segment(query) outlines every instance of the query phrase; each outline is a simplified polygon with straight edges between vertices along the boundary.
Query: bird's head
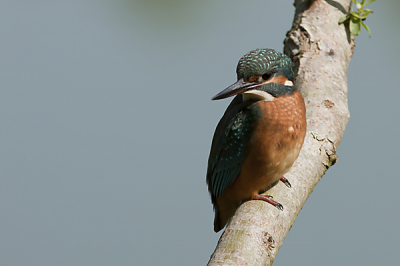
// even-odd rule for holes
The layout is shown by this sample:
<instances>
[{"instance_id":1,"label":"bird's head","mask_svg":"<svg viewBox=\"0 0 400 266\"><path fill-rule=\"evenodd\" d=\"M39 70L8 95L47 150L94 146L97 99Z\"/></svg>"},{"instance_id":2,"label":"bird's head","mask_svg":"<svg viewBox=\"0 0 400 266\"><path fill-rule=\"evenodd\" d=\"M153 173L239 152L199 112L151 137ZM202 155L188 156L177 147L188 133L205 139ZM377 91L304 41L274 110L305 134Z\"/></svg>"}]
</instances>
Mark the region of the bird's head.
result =
<instances>
[{"instance_id":1,"label":"bird's head","mask_svg":"<svg viewBox=\"0 0 400 266\"><path fill-rule=\"evenodd\" d=\"M238 81L216 95L211 100L218 100L242 93L245 101L247 99L261 99L270 101L279 95L281 89L287 87L293 87L293 83L294 75L292 69L292 63L289 57L272 49L256 49L243 56L239 61L236 69Z\"/></svg>"}]
</instances>

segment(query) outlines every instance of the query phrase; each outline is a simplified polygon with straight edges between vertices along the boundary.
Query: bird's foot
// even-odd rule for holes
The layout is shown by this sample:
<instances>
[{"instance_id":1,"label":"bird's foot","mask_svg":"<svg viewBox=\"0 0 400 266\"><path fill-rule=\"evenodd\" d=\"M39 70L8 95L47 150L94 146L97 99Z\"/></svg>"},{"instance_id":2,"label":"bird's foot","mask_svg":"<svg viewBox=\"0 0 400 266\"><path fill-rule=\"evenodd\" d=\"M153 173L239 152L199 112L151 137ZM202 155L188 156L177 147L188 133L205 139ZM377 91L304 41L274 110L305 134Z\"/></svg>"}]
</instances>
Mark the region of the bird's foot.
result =
<instances>
[{"instance_id":1,"label":"bird's foot","mask_svg":"<svg viewBox=\"0 0 400 266\"><path fill-rule=\"evenodd\" d=\"M266 195L255 194L253 197L253 200L262 200L267 202L274 206L280 210L283 210L283 206L279 203L272 199L272 196Z\"/></svg>"},{"instance_id":2,"label":"bird's foot","mask_svg":"<svg viewBox=\"0 0 400 266\"><path fill-rule=\"evenodd\" d=\"M291 188L291 185L289 181L288 182L288 178L287 180L283 175L280 179L280 181L282 181L287 187Z\"/></svg>"}]
</instances>

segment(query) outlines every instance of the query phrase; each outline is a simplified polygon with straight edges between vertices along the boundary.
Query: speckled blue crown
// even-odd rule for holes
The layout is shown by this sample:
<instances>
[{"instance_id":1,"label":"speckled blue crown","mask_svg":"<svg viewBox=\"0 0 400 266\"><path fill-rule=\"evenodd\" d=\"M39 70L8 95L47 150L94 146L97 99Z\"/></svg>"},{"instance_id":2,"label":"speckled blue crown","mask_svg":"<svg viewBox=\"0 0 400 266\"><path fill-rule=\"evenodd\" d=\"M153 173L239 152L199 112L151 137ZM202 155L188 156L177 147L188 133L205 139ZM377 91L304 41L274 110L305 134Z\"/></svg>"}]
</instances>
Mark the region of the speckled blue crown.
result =
<instances>
[{"instance_id":1,"label":"speckled blue crown","mask_svg":"<svg viewBox=\"0 0 400 266\"><path fill-rule=\"evenodd\" d=\"M290 58L284 54L283 54L272 49L256 49L251 51L246 54L239 60L236 71L238 79L243 78L247 80L252 76L260 76L264 74L266 70L273 72L277 72L281 71L289 80L293 80L294 75L292 69L292 63Z\"/></svg>"}]
</instances>

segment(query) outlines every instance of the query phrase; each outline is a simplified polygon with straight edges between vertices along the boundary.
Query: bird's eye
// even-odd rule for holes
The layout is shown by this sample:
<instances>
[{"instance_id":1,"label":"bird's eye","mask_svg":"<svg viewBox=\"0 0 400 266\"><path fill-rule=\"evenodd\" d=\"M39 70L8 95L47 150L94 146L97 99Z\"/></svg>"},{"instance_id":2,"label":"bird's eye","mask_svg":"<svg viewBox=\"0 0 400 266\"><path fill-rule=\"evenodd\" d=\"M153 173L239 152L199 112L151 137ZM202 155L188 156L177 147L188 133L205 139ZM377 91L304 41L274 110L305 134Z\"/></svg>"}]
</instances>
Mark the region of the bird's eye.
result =
<instances>
[{"instance_id":1,"label":"bird's eye","mask_svg":"<svg viewBox=\"0 0 400 266\"><path fill-rule=\"evenodd\" d=\"M272 72L268 72L262 75L263 80L267 81L268 80L273 76L273 73Z\"/></svg>"}]
</instances>

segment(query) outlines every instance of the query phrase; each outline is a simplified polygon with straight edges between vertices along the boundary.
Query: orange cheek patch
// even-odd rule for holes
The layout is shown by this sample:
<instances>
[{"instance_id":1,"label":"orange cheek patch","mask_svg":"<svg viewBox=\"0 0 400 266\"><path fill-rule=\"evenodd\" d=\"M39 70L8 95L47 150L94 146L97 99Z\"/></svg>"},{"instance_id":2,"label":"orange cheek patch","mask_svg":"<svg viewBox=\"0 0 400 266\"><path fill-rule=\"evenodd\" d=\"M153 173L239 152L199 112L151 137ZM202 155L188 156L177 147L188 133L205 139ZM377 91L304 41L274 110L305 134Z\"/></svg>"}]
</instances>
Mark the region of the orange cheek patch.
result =
<instances>
[{"instance_id":1,"label":"orange cheek patch","mask_svg":"<svg viewBox=\"0 0 400 266\"><path fill-rule=\"evenodd\" d=\"M251 82L255 82L259 80L260 76L253 76L251 77L250 77L248 81Z\"/></svg>"},{"instance_id":2,"label":"orange cheek patch","mask_svg":"<svg viewBox=\"0 0 400 266\"><path fill-rule=\"evenodd\" d=\"M289 79L285 77L281 75L282 76L278 76L271 79L270 82L273 82L278 83L284 85L285 85L285 82Z\"/></svg>"}]
</instances>

